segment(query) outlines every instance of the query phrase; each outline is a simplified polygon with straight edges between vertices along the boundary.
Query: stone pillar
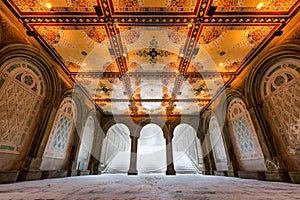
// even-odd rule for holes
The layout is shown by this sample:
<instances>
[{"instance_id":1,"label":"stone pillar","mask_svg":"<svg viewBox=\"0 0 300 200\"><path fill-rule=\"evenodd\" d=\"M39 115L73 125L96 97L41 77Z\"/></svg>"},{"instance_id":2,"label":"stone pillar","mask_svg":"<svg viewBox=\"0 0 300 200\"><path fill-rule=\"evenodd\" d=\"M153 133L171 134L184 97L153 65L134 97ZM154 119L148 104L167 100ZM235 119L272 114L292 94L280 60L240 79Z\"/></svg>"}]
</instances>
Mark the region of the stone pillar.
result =
<instances>
[{"instance_id":1,"label":"stone pillar","mask_svg":"<svg viewBox=\"0 0 300 200\"><path fill-rule=\"evenodd\" d=\"M173 156L173 152L172 143L173 135L167 135L166 137L165 135L166 143L166 154L167 166L166 175L176 175L176 172L174 168Z\"/></svg>"},{"instance_id":2,"label":"stone pillar","mask_svg":"<svg viewBox=\"0 0 300 200\"><path fill-rule=\"evenodd\" d=\"M136 175L138 174L137 169L137 151L138 141L138 137L134 136L130 136L131 140L131 149L130 160L130 164L128 172L128 175Z\"/></svg>"},{"instance_id":3,"label":"stone pillar","mask_svg":"<svg viewBox=\"0 0 300 200\"><path fill-rule=\"evenodd\" d=\"M58 108L58 104L56 107L54 104L50 103L45 103L43 106L43 114L42 112L40 123L37 130L32 143L31 148L25 160L25 162L23 168L20 172L18 177L18 181L22 181L37 180L41 179L42 175L42 171L40 169L42 161L42 157L46 146L51 129L53 125Z\"/></svg>"}]
</instances>

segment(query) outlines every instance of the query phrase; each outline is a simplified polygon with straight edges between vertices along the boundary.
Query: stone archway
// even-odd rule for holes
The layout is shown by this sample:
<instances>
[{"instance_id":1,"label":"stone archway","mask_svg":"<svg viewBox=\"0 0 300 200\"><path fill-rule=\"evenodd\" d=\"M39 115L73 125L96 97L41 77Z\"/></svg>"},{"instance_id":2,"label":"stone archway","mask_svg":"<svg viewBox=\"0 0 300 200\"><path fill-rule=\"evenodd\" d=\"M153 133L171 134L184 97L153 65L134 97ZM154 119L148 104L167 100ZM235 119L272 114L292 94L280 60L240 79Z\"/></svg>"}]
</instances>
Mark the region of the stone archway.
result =
<instances>
[{"instance_id":1,"label":"stone archway","mask_svg":"<svg viewBox=\"0 0 300 200\"><path fill-rule=\"evenodd\" d=\"M103 141L102 149L101 153L100 164L103 170L103 173L127 173L129 165L130 155L130 132L127 126L123 124L119 123L111 126L108 130L106 136Z\"/></svg>"},{"instance_id":2,"label":"stone archway","mask_svg":"<svg viewBox=\"0 0 300 200\"><path fill-rule=\"evenodd\" d=\"M166 170L166 151L165 140L163 134L163 130L158 125L151 123L146 125L141 129L138 145L138 149L137 168L139 173L164 173Z\"/></svg>"},{"instance_id":3,"label":"stone archway","mask_svg":"<svg viewBox=\"0 0 300 200\"><path fill-rule=\"evenodd\" d=\"M183 173L185 174L190 173L194 174L199 172L200 169L202 172L202 168L203 158L199 138L197 138L195 129L190 125L188 124L180 124L175 127L173 135L174 135L172 142L173 146L174 165L177 173Z\"/></svg>"}]
</instances>

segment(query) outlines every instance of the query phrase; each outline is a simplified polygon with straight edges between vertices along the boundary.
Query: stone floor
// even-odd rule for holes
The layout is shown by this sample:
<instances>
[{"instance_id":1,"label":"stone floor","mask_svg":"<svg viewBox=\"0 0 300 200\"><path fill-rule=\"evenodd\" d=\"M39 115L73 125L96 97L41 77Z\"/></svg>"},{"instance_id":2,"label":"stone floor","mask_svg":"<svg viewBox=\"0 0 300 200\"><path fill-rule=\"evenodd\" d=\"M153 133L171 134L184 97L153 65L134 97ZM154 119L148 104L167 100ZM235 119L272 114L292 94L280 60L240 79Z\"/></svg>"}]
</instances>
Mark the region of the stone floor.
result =
<instances>
[{"instance_id":1,"label":"stone floor","mask_svg":"<svg viewBox=\"0 0 300 200\"><path fill-rule=\"evenodd\" d=\"M112 175L71 177L59 179L49 179L43 180L0 185L0 199L67 199L150 199L219 199L223 200L228 199L240 199L244 200L263 199L283 199L287 200L294 199L300 199L300 184L260 181L226 177L194 175L184 175L168 176L157 174L131 176L116 174Z\"/></svg>"}]
</instances>

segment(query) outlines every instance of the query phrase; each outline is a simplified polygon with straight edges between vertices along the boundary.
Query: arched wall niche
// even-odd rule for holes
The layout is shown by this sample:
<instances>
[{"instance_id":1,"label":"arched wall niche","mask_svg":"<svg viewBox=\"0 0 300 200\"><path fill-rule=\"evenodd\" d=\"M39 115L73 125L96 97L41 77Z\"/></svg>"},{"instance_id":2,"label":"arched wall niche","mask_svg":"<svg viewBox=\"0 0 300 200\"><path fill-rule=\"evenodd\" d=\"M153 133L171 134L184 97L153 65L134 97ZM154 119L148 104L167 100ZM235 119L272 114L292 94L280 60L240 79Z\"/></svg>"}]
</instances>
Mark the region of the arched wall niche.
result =
<instances>
[{"instance_id":1,"label":"arched wall niche","mask_svg":"<svg viewBox=\"0 0 300 200\"><path fill-rule=\"evenodd\" d=\"M292 172L300 172L300 161L299 157L300 153L300 103L300 59L294 59L289 58L285 59L282 59L269 68L265 73L262 79L260 91L263 104L263 110L268 123L271 128L273 137L278 151L282 157L287 169Z\"/></svg>"},{"instance_id":2,"label":"arched wall niche","mask_svg":"<svg viewBox=\"0 0 300 200\"><path fill-rule=\"evenodd\" d=\"M257 61L253 64L253 68L250 71L245 83L245 103L248 108L250 108L254 106L259 105L261 106L263 100L260 92L261 90L261 84L264 75L268 69L277 63L285 59L300 59L299 56L300 50L300 46L296 44L282 44L284 45L277 46L265 53L264 57Z\"/></svg>"},{"instance_id":3,"label":"arched wall niche","mask_svg":"<svg viewBox=\"0 0 300 200\"><path fill-rule=\"evenodd\" d=\"M271 156L266 158L266 167L270 170L275 170L284 173L288 171L292 180L299 180L299 165L300 167L299 156L297 153L293 155L290 155L287 147L291 145L285 142L284 137L291 134L291 132L287 133L286 131L280 132L279 124L281 127L283 122L284 124L291 115L295 115L297 119L297 111L299 107L297 104L293 107L294 111L288 112L291 114L286 116L284 120L278 120L274 123L273 113L279 112L275 109L274 105L270 107L270 102L265 94L264 87L266 87L265 82L268 75L275 75L274 71L279 70L279 65L284 64L288 65L292 61L300 62L299 61L300 46L296 44L284 44L274 48L267 52L265 56L257 62L256 62L247 79L245 84L246 94L246 104L249 109L253 109L261 130L262 130L262 134L265 139L265 143ZM278 89L277 93L279 93L272 97L280 96L278 94L283 93L288 92L289 88L283 89L285 90ZM286 99L283 103L296 102L291 99L299 98L295 94L294 97L290 99ZM279 109L286 109L291 106L280 106ZM267 80L275 80L276 76L272 78ZM279 83L282 78L278 78L278 83ZM273 108L273 112L269 112L271 108ZM281 114L287 113L281 111ZM281 179L286 181L286 178ZM273 98L270 96L269 100ZM295 101L299 103L299 100Z\"/></svg>"},{"instance_id":4,"label":"arched wall niche","mask_svg":"<svg viewBox=\"0 0 300 200\"><path fill-rule=\"evenodd\" d=\"M38 123L37 118L41 116L43 103L46 96L46 89L50 85L46 85L44 76L39 67L35 65L31 60L21 57L15 57L6 60L4 63L1 63L0 74L0 149L1 159L0 170L19 170L23 165L25 156L29 150L37 129Z\"/></svg>"},{"instance_id":5,"label":"arched wall niche","mask_svg":"<svg viewBox=\"0 0 300 200\"><path fill-rule=\"evenodd\" d=\"M209 127L210 121L212 115L212 111L210 110L205 110L201 115L199 128L198 133L200 139L200 143L202 148L203 162L203 173L206 174L213 174L213 171L216 170L215 162L214 157L212 150L210 139Z\"/></svg>"},{"instance_id":6,"label":"arched wall niche","mask_svg":"<svg viewBox=\"0 0 300 200\"><path fill-rule=\"evenodd\" d=\"M238 98L233 98L229 104L227 113L228 121L230 129L230 134L233 147L236 157L237 157L238 167L239 170L266 170L263 153L260 146L255 128L254 127L251 117L242 99Z\"/></svg>"},{"instance_id":7,"label":"arched wall niche","mask_svg":"<svg viewBox=\"0 0 300 200\"><path fill-rule=\"evenodd\" d=\"M220 126L216 117L213 113L210 119L209 126L208 132L209 131L208 136L209 134L210 145L211 149L213 152L216 168L217 171L226 171L228 170L227 161L227 157L223 139L221 131Z\"/></svg>"},{"instance_id":8,"label":"arched wall niche","mask_svg":"<svg viewBox=\"0 0 300 200\"><path fill-rule=\"evenodd\" d=\"M88 116L88 117L85 124L82 135L80 138L80 146L78 154L77 162L77 166L76 169L81 170L87 170L91 154L92 154L93 141L95 137L95 128L96 130L95 124L95 120L93 116Z\"/></svg>"},{"instance_id":9,"label":"arched wall niche","mask_svg":"<svg viewBox=\"0 0 300 200\"><path fill-rule=\"evenodd\" d=\"M45 55L33 47L28 45L18 44L14 44L12 45L7 45L0 50L0 57L1 85L2 90L8 82L4 81L3 72L16 63L23 63L28 66L21 69L25 69L25 74L19 76L19 81L25 83L26 78L26 85L33 81L33 82L37 83L37 81L43 84L42 93L39 100L33 107L34 113L29 112L28 117L31 119L26 121L29 127L25 129L26 134L22 135L23 145L22 152L19 154L15 154L5 153L0 157L4 159L0 163L0 170L20 170L25 164L25 155L31 156L31 152L35 151L39 148L36 144L43 135L45 129L46 123L44 123L45 119L49 119L47 113L51 112L52 106L59 102L59 92L61 87L60 80L57 73ZM31 89L32 93L35 90L41 89L41 85ZM13 69L10 69L11 73L18 69L18 66ZM0 108L4 109L6 105L2 104ZM36 118L42 119L37 124ZM31 105L35 101L33 100L27 105ZM32 79L28 76L31 74ZM17 103L20 104L22 100ZM16 111L21 108L20 106ZM6 163L7 160L10 163ZM2 163L4 167L1 166Z\"/></svg>"},{"instance_id":10,"label":"arched wall niche","mask_svg":"<svg viewBox=\"0 0 300 200\"><path fill-rule=\"evenodd\" d=\"M69 97L65 97L62 101L58 110L57 111L51 130L43 156L43 160L41 166L41 170L51 170L66 169L70 158L71 143L75 136L76 122L77 114L77 108L75 103L73 99Z\"/></svg>"},{"instance_id":11,"label":"arched wall niche","mask_svg":"<svg viewBox=\"0 0 300 200\"><path fill-rule=\"evenodd\" d=\"M58 106L61 102L60 98L61 92L60 94L61 88L61 81L57 72L59 67L54 66L49 58L43 53L39 50L29 45L23 44L12 44L4 47L0 50L0 66L3 66L4 63L8 62L8 63L16 59L21 59L28 62L32 63L32 65L36 66L43 75L44 81L46 86L45 91L45 96L44 100L46 103L50 103Z\"/></svg>"}]
</instances>

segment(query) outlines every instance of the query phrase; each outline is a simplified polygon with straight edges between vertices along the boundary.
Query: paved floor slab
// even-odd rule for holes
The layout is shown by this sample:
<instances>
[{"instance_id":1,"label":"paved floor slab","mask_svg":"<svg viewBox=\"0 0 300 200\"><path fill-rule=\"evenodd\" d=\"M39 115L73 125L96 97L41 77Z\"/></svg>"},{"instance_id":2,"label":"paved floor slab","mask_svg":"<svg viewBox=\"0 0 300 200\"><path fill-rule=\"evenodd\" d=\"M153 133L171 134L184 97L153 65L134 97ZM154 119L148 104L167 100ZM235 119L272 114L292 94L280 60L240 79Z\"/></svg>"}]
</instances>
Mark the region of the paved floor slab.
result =
<instances>
[{"instance_id":1,"label":"paved floor slab","mask_svg":"<svg viewBox=\"0 0 300 200\"><path fill-rule=\"evenodd\" d=\"M195 175L184 175L168 176L155 174L147 175L131 176L116 174L111 175L88 176L76 177L71 177L59 179L49 179L43 180L0 185L0 199L92 199L186 199L190 200L195 199L241 199L245 200L262 199L300 199L300 184L285 183L261 181L244 179L226 177Z\"/></svg>"}]
</instances>

